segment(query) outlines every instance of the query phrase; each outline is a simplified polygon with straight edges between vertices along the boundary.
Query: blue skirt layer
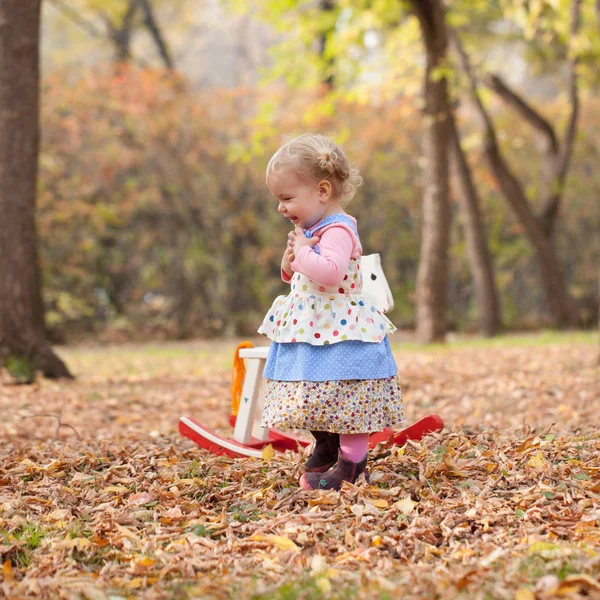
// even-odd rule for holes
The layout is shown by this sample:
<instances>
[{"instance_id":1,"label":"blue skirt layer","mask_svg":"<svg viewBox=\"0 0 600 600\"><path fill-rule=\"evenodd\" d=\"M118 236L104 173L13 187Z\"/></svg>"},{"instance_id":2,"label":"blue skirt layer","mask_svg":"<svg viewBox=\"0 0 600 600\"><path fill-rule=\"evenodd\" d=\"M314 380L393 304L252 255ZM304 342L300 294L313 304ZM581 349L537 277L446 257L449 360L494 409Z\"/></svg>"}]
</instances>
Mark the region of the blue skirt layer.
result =
<instances>
[{"instance_id":1,"label":"blue skirt layer","mask_svg":"<svg viewBox=\"0 0 600 600\"><path fill-rule=\"evenodd\" d=\"M370 343L354 340L345 341L323 346L312 346L307 343L283 343L271 342L263 376L268 379L280 381L321 381L388 378L396 375L397 368L387 336L379 343Z\"/></svg>"}]
</instances>

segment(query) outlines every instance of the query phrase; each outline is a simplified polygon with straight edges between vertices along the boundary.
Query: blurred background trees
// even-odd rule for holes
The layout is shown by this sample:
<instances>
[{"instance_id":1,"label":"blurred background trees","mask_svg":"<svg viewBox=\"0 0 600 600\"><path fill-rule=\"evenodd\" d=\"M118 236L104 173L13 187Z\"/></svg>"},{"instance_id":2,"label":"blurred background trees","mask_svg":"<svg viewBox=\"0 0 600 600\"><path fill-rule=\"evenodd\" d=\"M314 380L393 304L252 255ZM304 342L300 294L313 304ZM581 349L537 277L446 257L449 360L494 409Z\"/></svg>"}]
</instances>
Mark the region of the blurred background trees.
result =
<instances>
[{"instance_id":1,"label":"blurred background trees","mask_svg":"<svg viewBox=\"0 0 600 600\"><path fill-rule=\"evenodd\" d=\"M44 0L42 18L42 135L38 192L38 224L47 322L54 340L175 338L252 334L274 295L286 291L278 272L287 229L264 184L264 168L284 136L314 130L335 136L361 170L366 183L349 209L358 219L365 252L379 252L397 304L391 318L402 328L416 328L423 340L442 339L448 329L494 334L501 329L592 324L597 318L600 211L598 67L600 29L595 0L511 0L402 3L396 0L251 1ZM442 87L447 100L431 106L431 100ZM440 25L447 30L447 44L443 42Z\"/></svg>"}]
</instances>

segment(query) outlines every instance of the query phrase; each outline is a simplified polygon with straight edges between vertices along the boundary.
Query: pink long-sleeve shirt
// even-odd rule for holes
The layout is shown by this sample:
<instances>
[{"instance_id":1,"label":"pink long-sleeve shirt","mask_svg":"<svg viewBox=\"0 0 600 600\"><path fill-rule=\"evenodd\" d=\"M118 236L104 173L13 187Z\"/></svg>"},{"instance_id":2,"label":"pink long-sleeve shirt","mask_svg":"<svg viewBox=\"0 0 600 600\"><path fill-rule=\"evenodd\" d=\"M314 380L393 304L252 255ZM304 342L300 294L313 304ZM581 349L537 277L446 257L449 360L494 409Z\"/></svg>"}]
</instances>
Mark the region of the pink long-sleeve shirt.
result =
<instances>
[{"instance_id":1,"label":"pink long-sleeve shirt","mask_svg":"<svg viewBox=\"0 0 600 600\"><path fill-rule=\"evenodd\" d=\"M294 272L300 272L318 284L327 287L339 285L343 279L350 259L360 257L362 253L362 247L358 238L349 226L342 223L335 223L325 227L316 234L320 237L318 244L320 254L316 253L311 247L302 246L296 254L295 260L291 263L291 267ZM288 283L291 279L282 269L281 274L283 280ZM354 218L350 217L355 222Z\"/></svg>"}]
</instances>

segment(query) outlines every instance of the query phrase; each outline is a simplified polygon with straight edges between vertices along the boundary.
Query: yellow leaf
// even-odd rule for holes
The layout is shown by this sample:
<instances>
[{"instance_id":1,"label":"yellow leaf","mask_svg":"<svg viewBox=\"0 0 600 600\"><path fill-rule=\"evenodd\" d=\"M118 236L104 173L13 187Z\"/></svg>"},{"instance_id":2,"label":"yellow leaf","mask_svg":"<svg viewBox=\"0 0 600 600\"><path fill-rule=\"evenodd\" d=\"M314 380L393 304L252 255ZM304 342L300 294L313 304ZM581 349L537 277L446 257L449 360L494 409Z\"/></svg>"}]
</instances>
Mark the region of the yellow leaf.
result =
<instances>
[{"instance_id":1,"label":"yellow leaf","mask_svg":"<svg viewBox=\"0 0 600 600\"><path fill-rule=\"evenodd\" d=\"M319 554L315 554L311 561L311 574L314 576L327 570L327 563L326 558Z\"/></svg>"},{"instance_id":2,"label":"yellow leaf","mask_svg":"<svg viewBox=\"0 0 600 600\"><path fill-rule=\"evenodd\" d=\"M475 553L472 549L468 548L463 548L458 550L452 554L452 559L457 560L459 560L465 558L469 558L475 555Z\"/></svg>"},{"instance_id":3,"label":"yellow leaf","mask_svg":"<svg viewBox=\"0 0 600 600\"><path fill-rule=\"evenodd\" d=\"M90 540L83 538L75 538L71 539L66 539L57 541L52 544L53 548L58 549L65 549L69 550L74 548L81 549L90 546L91 544Z\"/></svg>"},{"instance_id":4,"label":"yellow leaf","mask_svg":"<svg viewBox=\"0 0 600 600\"><path fill-rule=\"evenodd\" d=\"M332 588L331 583L328 578L324 577L319 577L315 582L316 585L323 594L327 594L331 593Z\"/></svg>"},{"instance_id":5,"label":"yellow leaf","mask_svg":"<svg viewBox=\"0 0 600 600\"><path fill-rule=\"evenodd\" d=\"M114 492L116 493L125 492L129 490L125 487L121 485L111 485L102 489L102 492Z\"/></svg>"},{"instance_id":6,"label":"yellow leaf","mask_svg":"<svg viewBox=\"0 0 600 600\"><path fill-rule=\"evenodd\" d=\"M135 535L135 533L126 527L116 524L116 528L121 535L125 538L131 540L129 541L139 542L139 538Z\"/></svg>"},{"instance_id":7,"label":"yellow leaf","mask_svg":"<svg viewBox=\"0 0 600 600\"><path fill-rule=\"evenodd\" d=\"M600 592L600 583L596 580L586 574L574 574L566 577L562 583L560 588L562 592L563 583L567 586L577 586L586 589L592 589Z\"/></svg>"},{"instance_id":8,"label":"yellow leaf","mask_svg":"<svg viewBox=\"0 0 600 600\"><path fill-rule=\"evenodd\" d=\"M104 591L91 585L86 585L82 588L81 592L85 600L107 600L108 598L104 592Z\"/></svg>"},{"instance_id":9,"label":"yellow leaf","mask_svg":"<svg viewBox=\"0 0 600 600\"><path fill-rule=\"evenodd\" d=\"M58 521L62 520L70 514L68 510L64 509L58 509L53 511L49 514L47 516L48 519L54 521Z\"/></svg>"},{"instance_id":10,"label":"yellow leaf","mask_svg":"<svg viewBox=\"0 0 600 600\"><path fill-rule=\"evenodd\" d=\"M350 530L346 530L344 538L344 541L347 546L351 546L355 544L355 539L353 535Z\"/></svg>"},{"instance_id":11,"label":"yellow leaf","mask_svg":"<svg viewBox=\"0 0 600 600\"><path fill-rule=\"evenodd\" d=\"M535 447L540 445L541 441L538 437L529 437L523 442L522 443L517 450L517 452L523 452L529 449L530 448Z\"/></svg>"},{"instance_id":12,"label":"yellow leaf","mask_svg":"<svg viewBox=\"0 0 600 600\"><path fill-rule=\"evenodd\" d=\"M314 498L310 498L308 502L310 506L325 505L335 505L339 504L339 497L337 492L333 491L318 497Z\"/></svg>"},{"instance_id":13,"label":"yellow leaf","mask_svg":"<svg viewBox=\"0 0 600 600\"><path fill-rule=\"evenodd\" d=\"M273 535L268 535L264 538L271 542L275 545L280 549L286 551L291 551L300 552L300 548L292 540L285 536Z\"/></svg>"},{"instance_id":14,"label":"yellow leaf","mask_svg":"<svg viewBox=\"0 0 600 600\"><path fill-rule=\"evenodd\" d=\"M262 451L262 459L268 461L269 461L274 457L275 453L275 452L271 444L268 444Z\"/></svg>"},{"instance_id":15,"label":"yellow leaf","mask_svg":"<svg viewBox=\"0 0 600 600\"><path fill-rule=\"evenodd\" d=\"M394 503L394 507L398 508L401 513L407 515L412 512L416 503L410 499L411 498L406 497Z\"/></svg>"},{"instance_id":16,"label":"yellow leaf","mask_svg":"<svg viewBox=\"0 0 600 600\"><path fill-rule=\"evenodd\" d=\"M2 570L4 577L4 581L8 583L13 582L14 580L14 576L12 568L11 561L10 560L6 560L3 564Z\"/></svg>"},{"instance_id":17,"label":"yellow leaf","mask_svg":"<svg viewBox=\"0 0 600 600\"><path fill-rule=\"evenodd\" d=\"M143 558L136 560L136 564L142 567L149 567L154 566L157 562L156 560L149 557L143 557Z\"/></svg>"},{"instance_id":18,"label":"yellow leaf","mask_svg":"<svg viewBox=\"0 0 600 600\"><path fill-rule=\"evenodd\" d=\"M535 455L531 458L530 459L527 464L530 466L535 468L540 467L546 465L546 461L541 451L538 450Z\"/></svg>"},{"instance_id":19,"label":"yellow leaf","mask_svg":"<svg viewBox=\"0 0 600 600\"><path fill-rule=\"evenodd\" d=\"M389 504L385 499L373 499L372 498L371 503L378 508L386 508L390 505Z\"/></svg>"},{"instance_id":20,"label":"yellow leaf","mask_svg":"<svg viewBox=\"0 0 600 600\"><path fill-rule=\"evenodd\" d=\"M516 591L514 600L535 600L535 596L533 592L530 590L526 588L520 588Z\"/></svg>"}]
</instances>

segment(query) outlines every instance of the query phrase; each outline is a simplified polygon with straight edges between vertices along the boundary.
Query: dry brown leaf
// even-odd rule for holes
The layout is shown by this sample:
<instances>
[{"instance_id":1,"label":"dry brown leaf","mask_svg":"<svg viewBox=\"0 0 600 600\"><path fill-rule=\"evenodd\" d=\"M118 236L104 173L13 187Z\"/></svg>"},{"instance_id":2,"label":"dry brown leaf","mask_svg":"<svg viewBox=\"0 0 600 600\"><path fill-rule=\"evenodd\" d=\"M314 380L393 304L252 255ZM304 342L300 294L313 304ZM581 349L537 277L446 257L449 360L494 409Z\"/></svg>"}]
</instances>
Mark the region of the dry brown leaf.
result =
<instances>
[{"instance_id":1,"label":"dry brown leaf","mask_svg":"<svg viewBox=\"0 0 600 600\"><path fill-rule=\"evenodd\" d=\"M182 369L183 352L158 376L145 362L124 371L119 361L102 373L113 349L81 369L75 382L50 382L42 379L39 387L0 387L2 455L0 459L0 552L3 563L1 591L13 597L77 597L111 595L167 600L181 593L222 600L235 590L237 600L275 596L282 585L298 597L306 593L344 597L365 597L399 590L404 599L471 597L514 598L518 591L535 593L537 600L599 594L598 584L600 436L594 399L600 395L600 377L588 343L532 347L452 348L440 353L410 349L397 355L407 397L407 424L434 410L448 423L443 432L370 457L371 483L344 486L340 492L308 492L297 487L305 456L275 453L269 462L231 459L208 454L177 433L177 420L182 413L201 419L208 426L229 435L229 368L198 370L198 360ZM82 439L65 429L54 443L55 422L22 428L25 405L40 405L75 426ZM566 567L572 574L559 583L556 572Z\"/></svg>"},{"instance_id":2,"label":"dry brown leaf","mask_svg":"<svg viewBox=\"0 0 600 600\"><path fill-rule=\"evenodd\" d=\"M559 591L562 591L566 588L580 588L587 591L593 590L600 593L600 582L597 580L586 574L569 575L559 584Z\"/></svg>"},{"instance_id":3,"label":"dry brown leaf","mask_svg":"<svg viewBox=\"0 0 600 600\"><path fill-rule=\"evenodd\" d=\"M514 598L514 600L536 600L535 595L530 589L526 588L519 588L516 592Z\"/></svg>"},{"instance_id":4,"label":"dry brown leaf","mask_svg":"<svg viewBox=\"0 0 600 600\"><path fill-rule=\"evenodd\" d=\"M72 538L66 539L53 542L52 547L55 549L67 549L69 550L74 548L81 549L92 545L92 543L89 539L85 538Z\"/></svg>"}]
</instances>

